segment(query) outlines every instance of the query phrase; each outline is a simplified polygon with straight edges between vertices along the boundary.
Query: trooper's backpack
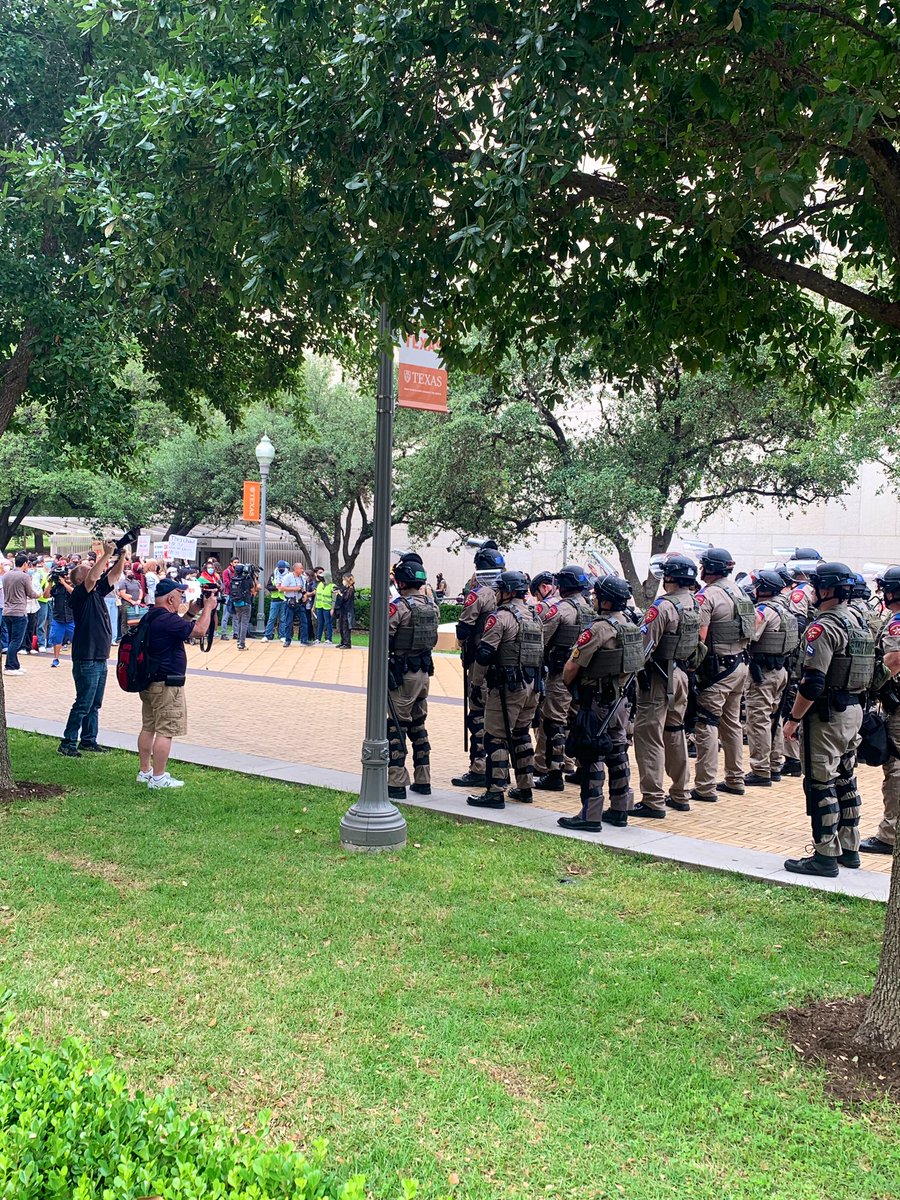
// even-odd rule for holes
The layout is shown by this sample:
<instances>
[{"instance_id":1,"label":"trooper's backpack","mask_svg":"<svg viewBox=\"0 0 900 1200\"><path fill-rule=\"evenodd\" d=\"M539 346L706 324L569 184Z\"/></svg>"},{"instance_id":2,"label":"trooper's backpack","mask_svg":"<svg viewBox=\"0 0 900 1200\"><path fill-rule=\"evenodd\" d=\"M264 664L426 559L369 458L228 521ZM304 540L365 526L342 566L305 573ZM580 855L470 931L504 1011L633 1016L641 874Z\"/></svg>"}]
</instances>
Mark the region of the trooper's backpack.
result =
<instances>
[{"instance_id":1,"label":"trooper's backpack","mask_svg":"<svg viewBox=\"0 0 900 1200\"><path fill-rule=\"evenodd\" d=\"M866 765L875 767L883 765L896 753L889 737L886 719L873 710L869 710L864 716L860 730L860 741L857 751L857 759Z\"/></svg>"},{"instance_id":2,"label":"trooper's backpack","mask_svg":"<svg viewBox=\"0 0 900 1200\"><path fill-rule=\"evenodd\" d=\"M156 613L163 610L153 607L145 614L134 628L127 631L119 641L116 669L116 677L121 689L130 693L136 693L147 689L154 680L156 661L149 653L149 641L150 623Z\"/></svg>"},{"instance_id":3,"label":"trooper's backpack","mask_svg":"<svg viewBox=\"0 0 900 1200\"><path fill-rule=\"evenodd\" d=\"M235 575L232 581L230 589L230 596L232 607L244 607L249 604L252 596L252 576L249 570L239 575Z\"/></svg>"}]
</instances>

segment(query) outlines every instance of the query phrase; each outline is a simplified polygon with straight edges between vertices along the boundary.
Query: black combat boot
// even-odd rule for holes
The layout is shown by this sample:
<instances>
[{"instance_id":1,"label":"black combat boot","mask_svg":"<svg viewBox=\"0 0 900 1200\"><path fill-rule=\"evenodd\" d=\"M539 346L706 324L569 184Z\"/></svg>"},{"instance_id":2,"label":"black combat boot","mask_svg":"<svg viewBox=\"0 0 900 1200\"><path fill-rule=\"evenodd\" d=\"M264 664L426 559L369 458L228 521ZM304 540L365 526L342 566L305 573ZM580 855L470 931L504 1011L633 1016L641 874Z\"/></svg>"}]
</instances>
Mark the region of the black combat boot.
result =
<instances>
[{"instance_id":1,"label":"black combat boot","mask_svg":"<svg viewBox=\"0 0 900 1200\"><path fill-rule=\"evenodd\" d=\"M772 779L751 772L745 776L745 785L752 787L763 787L767 788L771 787Z\"/></svg>"},{"instance_id":2,"label":"black combat boot","mask_svg":"<svg viewBox=\"0 0 900 1200\"><path fill-rule=\"evenodd\" d=\"M459 787L484 787L486 784L486 777L484 773L480 773L469 770L462 775L451 779L452 786Z\"/></svg>"},{"instance_id":3,"label":"black combat boot","mask_svg":"<svg viewBox=\"0 0 900 1200\"><path fill-rule=\"evenodd\" d=\"M410 785L410 790L418 794L427 796L431 795L431 784L420 784L414 783Z\"/></svg>"},{"instance_id":4,"label":"black combat boot","mask_svg":"<svg viewBox=\"0 0 900 1200\"><path fill-rule=\"evenodd\" d=\"M671 796L667 796L665 802L667 807L680 812L686 812L690 811L690 804L687 802L674 800Z\"/></svg>"},{"instance_id":5,"label":"black combat boot","mask_svg":"<svg viewBox=\"0 0 900 1200\"><path fill-rule=\"evenodd\" d=\"M745 789L743 785L735 785L724 782L720 782L715 786L718 792L732 795L741 796L745 794Z\"/></svg>"},{"instance_id":6,"label":"black combat boot","mask_svg":"<svg viewBox=\"0 0 900 1200\"><path fill-rule=\"evenodd\" d=\"M773 771L771 775L771 780L773 783L780 782L782 778L782 771Z\"/></svg>"},{"instance_id":7,"label":"black combat boot","mask_svg":"<svg viewBox=\"0 0 900 1200\"><path fill-rule=\"evenodd\" d=\"M505 809L505 803L504 792L501 790L490 789L481 794L471 795L467 798L467 804L474 807L479 807L493 809Z\"/></svg>"},{"instance_id":8,"label":"black combat boot","mask_svg":"<svg viewBox=\"0 0 900 1200\"><path fill-rule=\"evenodd\" d=\"M821 855L817 852L810 856L802 858L785 860L784 867L786 871L802 875L829 878L838 877L839 873L838 862L836 858Z\"/></svg>"},{"instance_id":9,"label":"black combat boot","mask_svg":"<svg viewBox=\"0 0 900 1200\"><path fill-rule=\"evenodd\" d=\"M585 832L602 832L602 822L584 820L580 815L574 817L562 817L558 818L558 825L567 829Z\"/></svg>"},{"instance_id":10,"label":"black combat boot","mask_svg":"<svg viewBox=\"0 0 900 1200\"><path fill-rule=\"evenodd\" d=\"M558 770L551 770L534 778L534 789L544 791L561 792L565 790L565 784L562 772Z\"/></svg>"},{"instance_id":11,"label":"black combat boot","mask_svg":"<svg viewBox=\"0 0 900 1200\"><path fill-rule=\"evenodd\" d=\"M781 772L781 776L797 777L801 776L802 772L799 761L794 759L786 759L782 767Z\"/></svg>"},{"instance_id":12,"label":"black combat boot","mask_svg":"<svg viewBox=\"0 0 900 1200\"><path fill-rule=\"evenodd\" d=\"M858 869L861 865L860 857L858 851L846 850L843 849L837 860L840 866L850 869Z\"/></svg>"},{"instance_id":13,"label":"black combat boot","mask_svg":"<svg viewBox=\"0 0 900 1200\"><path fill-rule=\"evenodd\" d=\"M657 819L657 820L664 819L666 815L664 810L660 810L653 808L642 802L635 806L629 815L633 817Z\"/></svg>"},{"instance_id":14,"label":"black combat boot","mask_svg":"<svg viewBox=\"0 0 900 1200\"><path fill-rule=\"evenodd\" d=\"M406 800L406 787L396 787L388 786L388 795L390 799L401 800Z\"/></svg>"},{"instance_id":15,"label":"black combat boot","mask_svg":"<svg viewBox=\"0 0 900 1200\"><path fill-rule=\"evenodd\" d=\"M617 810L607 809L602 812L602 821L614 827L625 828L628 824L628 813Z\"/></svg>"},{"instance_id":16,"label":"black combat boot","mask_svg":"<svg viewBox=\"0 0 900 1200\"><path fill-rule=\"evenodd\" d=\"M876 836L872 836L861 841L859 848L861 852L866 853L886 855L893 855L894 851L894 847L890 844L880 839Z\"/></svg>"},{"instance_id":17,"label":"black combat boot","mask_svg":"<svg viewBox=\"0 0 900 1200\"><path fill-rule=\"evenodd\" d=\"M565 773L563 777L565 783L574 784L580 784L580 776L577 770L575 771Z\"/></svg>"},{"instance_id":18,"label":"black combat boot","mask_svg":"<svg viewBox=\"0 0 900 1200\"><path fill-rule=\"evenodd\" d=\"M532 788L526 788L512 787L508 793L509 799L516 801L520 803L529 804L533 802Z\"/></svg>"},{"instance_id":19,"label":"black combat boot","mask_svg":"<svg viewBox=\"0 0 900 1200\"><path fill-rule=\"evenodd\" d=\"M717 803L717 799L716 795L706 795L699 792L695 789L691 789L691 797L696 801L706 803Z\"/></svg>"}]
</instances>

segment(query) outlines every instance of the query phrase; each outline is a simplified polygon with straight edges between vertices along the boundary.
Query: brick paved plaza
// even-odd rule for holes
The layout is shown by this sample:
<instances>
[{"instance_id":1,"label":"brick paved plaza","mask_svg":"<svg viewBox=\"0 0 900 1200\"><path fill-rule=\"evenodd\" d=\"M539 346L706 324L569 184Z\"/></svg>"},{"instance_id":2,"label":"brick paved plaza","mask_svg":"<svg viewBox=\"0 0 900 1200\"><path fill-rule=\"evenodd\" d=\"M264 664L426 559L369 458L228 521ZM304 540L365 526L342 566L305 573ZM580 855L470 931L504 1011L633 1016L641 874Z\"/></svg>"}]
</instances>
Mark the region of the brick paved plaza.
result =
<instances>
[{"instance_id":1,"label":"brick paved plaza","mask_svg":"<svg viewBox=\"0 0 900 1200\"><path fill-rule=\"evenodd\" d=\"M343 651L330 647L249 642L247 651L238 653L235 642L216 641L209 655L190 647L188 685L189 743L228 752L239 752L348 773L357 773L364 727L367 650ZM697 805L687 814L670 812L664 822L633 821L634 826L780 855L803 853L811 838L799 779L787 779L767 790L749 788L745 797L722 797L715 806ZM441 654L436 656L429 721L435 789L450 789L450 777L466 767L462 743L462 669L457 655ZM64 722L74 695L69 658L63 658L60 669L51 669L49 652L22 658L28 674L5 679L7 709L14 724L16 716ZM140 712L139 698L123 693L116 685L111 668L101 722L101 741L104 731L137 736ZM873 833L880 815L880 770L862 767L859 774L863 801L862 834ZM569 786L565 793L535 794L537 806L559 813L573 813L580 807L576 788ZM864 870L890 874L889 857L866 856Z\"/></svg>"}]
</instances>

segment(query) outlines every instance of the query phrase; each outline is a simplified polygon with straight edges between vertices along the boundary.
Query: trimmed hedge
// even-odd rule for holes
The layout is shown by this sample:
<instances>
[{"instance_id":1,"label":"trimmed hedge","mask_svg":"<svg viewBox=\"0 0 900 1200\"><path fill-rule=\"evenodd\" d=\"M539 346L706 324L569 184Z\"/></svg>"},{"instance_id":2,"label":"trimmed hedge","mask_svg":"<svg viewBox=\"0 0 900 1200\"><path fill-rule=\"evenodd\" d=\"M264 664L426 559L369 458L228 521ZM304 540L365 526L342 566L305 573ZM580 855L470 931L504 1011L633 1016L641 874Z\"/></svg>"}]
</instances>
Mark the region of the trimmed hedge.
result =
<instances>
[{"instance_id":1,"label":"trimmed hedge","mask_svg":"<svg viewBox=\"0 0 900 1200\"><path fill-rule=\"evenodd\" d=\"M371 594L370 589L357 589L355 600L356 628L368 630L370 626L371 604ZM457 623L462 606L455 603L442 603L440 607L440 623L452 622Z\"/></svg>"},{"instance_id":2,"label":"trimmed hedge","mask_svg":"<svg viewBox=\"0 0 900 1200\"><path fill-rule=\"evenodd\" d=\"M326 1144L316 1143L310 1160L289 1145L268 1146L263 1128L257 1134L238 1134L201 1110L181 1112L169 1090L158 1096L130 1095L125 1078L115 1071L111 1062L94 1060L83 1045L71 1038L54 1050L12 1029L12 1018L7 1016L0 1034L0 1197L4 1200L133 1200L137 1197L158 1197L173 1200L362 1200L371 1195L360 1175L342 1181L329 1177L324 1170ZM416 1194L415 1183L403 1181L401 1195L408 1200Z\"/></svg>"}]
</instances>

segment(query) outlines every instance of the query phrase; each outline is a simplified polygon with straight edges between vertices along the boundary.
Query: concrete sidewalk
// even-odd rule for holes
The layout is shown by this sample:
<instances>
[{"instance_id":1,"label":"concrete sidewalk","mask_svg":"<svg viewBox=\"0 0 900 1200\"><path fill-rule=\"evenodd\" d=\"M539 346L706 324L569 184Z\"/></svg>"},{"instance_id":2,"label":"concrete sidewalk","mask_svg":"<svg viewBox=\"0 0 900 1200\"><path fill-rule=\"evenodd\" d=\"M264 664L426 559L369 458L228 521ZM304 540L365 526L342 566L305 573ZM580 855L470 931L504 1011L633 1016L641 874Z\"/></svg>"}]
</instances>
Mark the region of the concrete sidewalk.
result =
<instances>
[{"instance_id":1,"label":"concrete sidewalk","mask_svg":"<svg viewBox=\"0 0 900 1200\"><path fill-rule=\"evenodd\" d=\"M251 642L239 653L235 642L216 640L209 655L190 647L187 689L189 740L176 743L175 758L350 791L358 789L361 747L364 733L368 650L357 648L344 652L332 646ZM744 797L722 796L716 805L697 805L688 813L667 812L665 821L644 822L634 819L626 830L609 829L598 835L570 835L689 864L739 872L777 882L885 899L889 885L891 857L865 856L863 871L842 871L837 881L810 881L784 873L783 858L806 853L811 838L800 779L786 779L769 789L748 789ZM466 818L516 824L562 835L556 817L577 812L580 806L577 788L568 785L563 793L536 793L533 806L512 805L498 813L480 813L465 805L465 792L451 787L451 778L467 767L462 747L462 673L458 655L436 655L429 705L428 729L432 748L433 797L414 799L416 804ZM75 695L68 655L57 669L51 668L49 654L23 656L26 675L4 677L9 724L59 735ZM116 687L112 663L101 717L101 741L133 750L140 723L140 699ZM862 767L860 773L863 836L875 832L881 812L881 770Z\"/></svg>"}]
</instances>

